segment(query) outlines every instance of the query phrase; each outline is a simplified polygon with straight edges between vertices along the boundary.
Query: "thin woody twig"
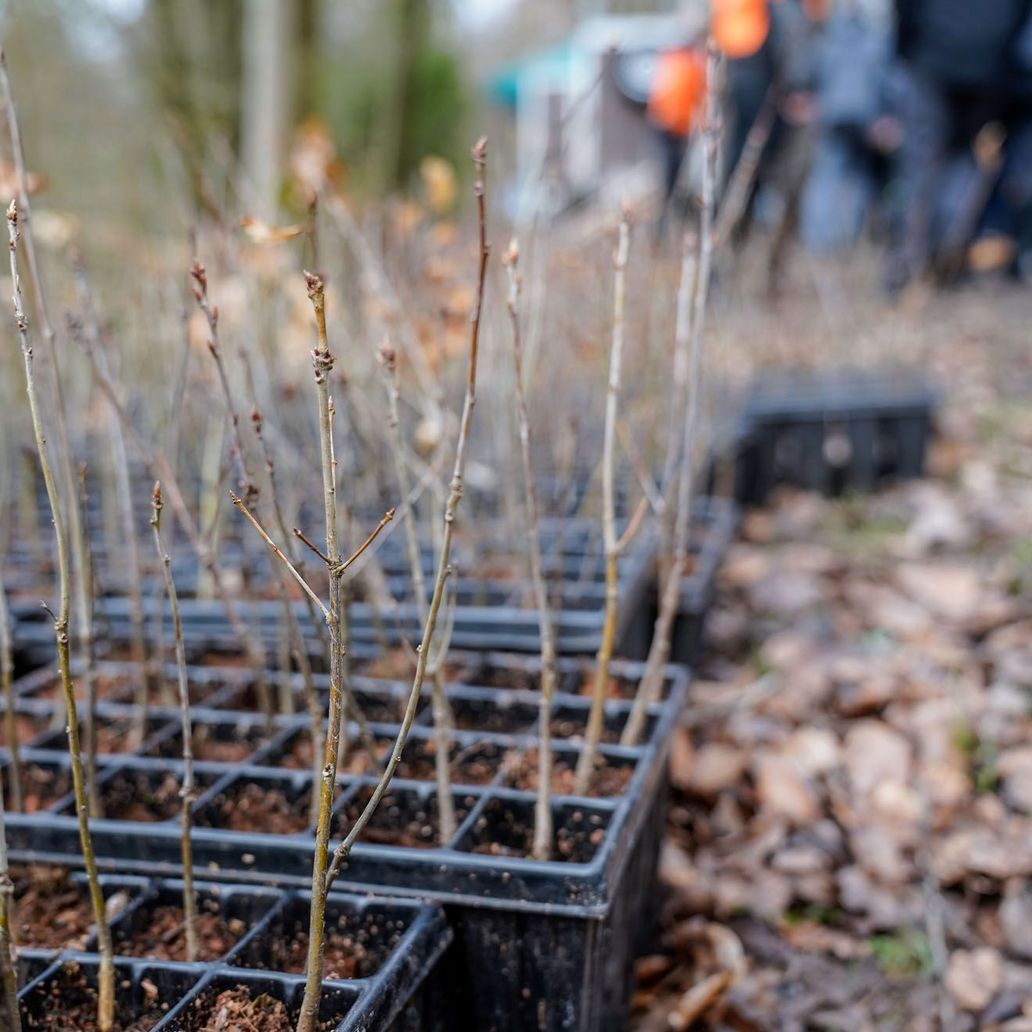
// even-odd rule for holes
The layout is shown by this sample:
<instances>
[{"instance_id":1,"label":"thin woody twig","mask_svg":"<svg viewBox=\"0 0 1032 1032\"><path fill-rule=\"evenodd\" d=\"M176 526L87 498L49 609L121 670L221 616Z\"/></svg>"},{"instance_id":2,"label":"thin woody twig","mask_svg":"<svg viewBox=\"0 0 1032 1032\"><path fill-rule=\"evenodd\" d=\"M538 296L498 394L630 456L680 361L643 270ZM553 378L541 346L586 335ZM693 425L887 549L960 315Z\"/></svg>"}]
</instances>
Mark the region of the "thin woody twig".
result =
<instances>
[{"instance_id":1,"label":"thin woody twig","mask_svg":"<svg viewBox=\"0 0 1032 1032\"><path fill-rule=\"evenodd\" d=\"M300 529L295 527L293 530L294 535L328 566L332 565L331 564L329 557L319 549L317 545L308 538Z\"/></svg>"},{"instance_id":2,"label":"thin woody twig","mask_svg":"<svg viewBox=\"0 0 1032 1032\"><path fill-rule=\"evenodd\" d=\"M470 346L468 358L466 389L456 448L454 466L444 515L442 540L436 576L427 619L417 654L417 665L403 718L386 766L363 809L336 850L324 884L331 887L354 843L365 828L387 790L399 763L414 720L426 674L430 648L451 568L450 554L455 515L462 497L466 456L475 403L481 317L489 251L486 239L484 169L486 161L486 139L481 138L474 147L472 153L476 173L474 191L477 200L479 232L479 257L477 285L470 325Z\"/></svg>"},{"instance_id":3,"label":"thin woody twig","mask_svg":"<svg viewBox=\"0 0 1032 1032\"><path fill-rule=\"evenodd\" d=\"M603 725L603 709L608 686L609 667L615 644L617 617L619 548L616 533L614 490L614 449L619 396L621 388L626 276L630 237L630 215L628 207L623 207L614 262L614 313L604 432L602 475L604 556L605 564L605 602L602 635L596 659L595 679L584 742L575 771L574 791L581 796L587 793L594 770Z\"/></svg>"},{"instance_id":4,"label":"thin woody twig","mask_svg":"<svg viewBox=\"0 0 1032 1032\"><path fill-rule=\"evenodd\" d=\"M616 548L618 555L623 553L640 530L643 524L644 519L650 508L649 499L643 496L636 507L623 533L616 543Z\"/></svg>"},{"instance_id":5,"label":"thin woody twig","mask_svg":"<svg viewBox=\"0 0 1032 1032\"><path fill-rule=\"evenodd\" d=\"M75 690L71 675L68 625L70 610L70 567L65 527L56 483L49 457L34 373L33 350L28 337L28 323L23 307L17 259L19 232L17 203L12 199L7 215L14 315L22 352L26 386L35 441L52 516L56 544L60 600L54 623L61 686L68 719L67 735L79 834L96 930L99 956L97 1025L99 1032L110 1032L114 1017L114 979L113 946L99 879L90 826L86 784L79 738L79 721L76 707Z\"/></svg>"},{"instance_id":6,"label":"thin woody twig","mask_svg":"<svg viewBox=\"0 0 1032 1032\"><path fill-rule=\"evenodd\" d=\"M331 620L330 612L319 597L278 546L247 507L246 503L233 492L229 491L230 497L235 507L240 511L256 530L262 539L281 561L294 579L306 594L319 609L327 623Z\"/></svg>"},{"instance_id":7,"label":"thin woody twig","mask_svg":"<svg viewBox=\"0 0 1032 1032\"><path fill-rule=\"evenodd\" d=\"M703 190L699 237L699 255L691 299L690 352L691 367L682 426L677 504L674 531L672 560L667 570L645 669L621 737L621 745L635 745L642 734L648 705L659 697L665 665L670 652L670 638L677 609L681 580L687 559L691 521L693 457L698 418L702 371L703 331L714 244L713 223L719 126L717 120L716 74L717 62L716 50L711 42L708 52L707 67L707 93L704 135Z\"/></svg>"},{"instance_id":8,"label":"thin woody twig","mask_svg":"<svg viewBox=\"0 0 1032 1032\"><path fill-rule=\"evenodd\" d=\"M182 738L183 775L180 795L182 800L181 829L181 861L183 872L183 906L187 962L195 962L198 954L197 919L197 900L193 879L192 841L192 812L196 797L193 763L192 726L189 708L189 689L187 677L185 649L179 605L169 556L163 545L160 526L160 520L163 506L160 482L155 482L152 493L152 512L151 523L155 545L162 567L166 591L172 616L177 672L178 695L180 710L180 730Z\"/></svg>"},{"instance_id":9,"label":"thin woody twig","mask_svg":"<svg viewBox=\"0 0 1032 1032\"><path fill-rule=\"evenodd\" d=\"M4 721L6 744L10 754L8 769L8 785L13 806L17 813L23 810L20 745L18 737L14 685L14 665L12 621L2 574L0 570L0 692L5 702Z\"/></svg>"},{"instance_id":10,"label":"thin woody twig","mask_svg":"<svg viewBox=\"0 0 1032 1032\"><path fill-rule=\"evenodd\" d=\"M232 447L238 470L240 489L247 503L251 505L258 494L257 486L247 464L240 427L239 416L235 405L220 348L218 326L219 312L217 307L211 305L208 296L207 274L204 265L195 257L191 269L191 277L194 283L194 297L208 324L209 336L207 347L215 362L220 385L230 422Z\"/></svg>"},{"instance_id":11,"label":"thin woody twig","mask_svg":"<svg viewBox=\"0 0 1032 1032\"><path fill-rule=\"evenodd\" d=\"M331 565L330 570L331 574L341 576L365 553L389 522L394 518L396 508L390 508L379 523L368 536L364 542L344 561Z\"/></svg>"},{"instance_id":12,"label":"thin woody twig","mask_svg":"<svg viewBox=\"0 0 1032 1032\"><path fill-rule=\"evenodd\" d=\"M556 674L556 650L554 629L543 570L540 536L539 511L531 453L531 431L523 385L523 356L518 307L521 281L518 268L519 252L517 242L514 238L505 259L509 282L507 306L512 332L516 410L521 452L524 491L527 513L527 534L531 577L538 614L539 632L541 643L541 675L538 750L538 788L535 806L535 817L532 855L539 860L551 860L553 847L553 826L551 796L553 761L551 723Z\"/></svg>"},{"instance_id":13,"label":"thin woody twig","mask_svg":"<svg viewBox=\"0 0 1032 1032\"><path fill-rule=\"evenodd\" d=\"M21 1032L22 1027L20 1009L17 998L18 989L11 935L11 916L14 887L9 868L6 835L5 801L0 792L0 991L3 997L0 1012L0 1028L5 1032Z\"/></svg>"}]
</instances>

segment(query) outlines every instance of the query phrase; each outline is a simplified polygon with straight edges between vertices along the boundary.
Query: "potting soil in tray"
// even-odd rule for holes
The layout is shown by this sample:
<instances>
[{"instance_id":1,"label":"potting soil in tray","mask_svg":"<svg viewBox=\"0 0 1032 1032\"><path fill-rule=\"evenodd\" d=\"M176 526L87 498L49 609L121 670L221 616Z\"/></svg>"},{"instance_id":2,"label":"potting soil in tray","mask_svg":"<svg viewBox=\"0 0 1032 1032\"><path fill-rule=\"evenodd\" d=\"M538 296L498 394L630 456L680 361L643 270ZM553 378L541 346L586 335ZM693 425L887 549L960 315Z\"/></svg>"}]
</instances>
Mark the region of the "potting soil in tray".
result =
<instances>
[{"instance_id":1,"label":"potting soil in tray","mask_svg":"<svg viewBox=\"0 0 1032 1032\"><path fill-rule=\"evenodd\" d=\"M202 882L196 884L202 914L221 912L227 922L239 924L234 942L197 963L146 958L116 958L116 1028L129 1031L215 1028L222 1032L252 1027L238 1022L254 1020L258 1029L293 1031L304 987L303 973L310 899L306 894ZM404 1020L408 1009L423 1012L422 985L451 939L442 914L434 905L334 892L327 899L327 950L319 1028L339 1032L386 1030L396 1020ZM24 986L19 995L25 1028L65 1032L94 1029L96 1020L98 956L88 951L64 951ZM181 882L159 880L138 885L139 896L111 922L116 945L153 934L156 916L172 935L174 920L167 916L184 889Z\"/></svg>"}]
</instances>

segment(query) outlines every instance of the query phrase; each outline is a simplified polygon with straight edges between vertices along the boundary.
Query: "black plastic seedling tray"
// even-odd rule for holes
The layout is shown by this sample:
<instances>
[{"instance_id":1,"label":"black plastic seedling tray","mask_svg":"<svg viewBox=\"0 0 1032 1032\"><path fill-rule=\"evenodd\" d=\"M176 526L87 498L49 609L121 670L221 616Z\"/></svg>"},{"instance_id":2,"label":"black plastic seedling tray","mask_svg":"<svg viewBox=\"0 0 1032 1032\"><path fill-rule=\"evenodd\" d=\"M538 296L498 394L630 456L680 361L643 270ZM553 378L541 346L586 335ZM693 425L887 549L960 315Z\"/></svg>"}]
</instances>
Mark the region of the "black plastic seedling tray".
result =
<instances>
[{"instance_id":1,"label":"black plastic seedling tray","mask_svg":"<svg viewBox=\"0 0 1032 1032\"><path fill-rule=\"evenodd\" d=\"M445 904L456 939L442 970L451 1028L621 1029L628 1000L636 939L649 922L663 821L669 736L684 697L686 672L670 667L662 700L650 709L644 744L630 749L617 744L631 702L626 696L606 703L602 794L585 798L564 794L561 781L553 798L556 860L528 860L534 793L520 772L531 767L538 710L537 663L515 656L485 655L460 657L459 666L472 683L447 685L453 713L453 793L459 828L445 845L437 843L432 733L428 703L423 702L400 772L341 874L348 889L436 900ZM209 877L300 886L310 879L313 831L305 816L311 776L306 762L284 769L294 739L307 733L304 717L277 719L252 743L245 733L255 727L255 713L224 708L239 703L247 684L240 670L220 674L208 669L215 691L193 714L196 725L236 726L253 751L244 761L197 763L200 787L193 841L195 862ZM102 867L171 876L178 872L179 834L175 811L158 806L151 823L108 818L93 821L94 842ZM179 765L164 745L175 732L175 711L153 711L168 718L132 756L99 758L101 798L159 798L175 784ZM8 831L13 858L68 861L79 855L71 797L64 795L38 814L9 814ZM591 664L562 660L552 726L557 763L571 770L587 714ZM289 834L272 834L255 826L227 831L225 815L241 813L241 794L254 790L302 817ZM339 839L376 782L372 772L341 775L334 837ZM383 718L396 712L407 686L355 677L354 686ZM41 767L58 776L68 762L56 748L24 750L23 768ZM618 662L611 669L620 694L630 695L641 673L640 664ZM38 673L18 686L24 706L36 705L44 678ZM384 750L397 731L393 723L372 721L369 728ZM104 703L106 719L128 710L122 703Z\"/></svg>"},{"instance_id":2,"label":"black plastic seedling tray","mask_svg":"<svg viewBox=\"0 0 1032 1032\"><path fill-rule=\"evenodd\" d=\"M823 374L806 373L767 375L748 394L733 445L734 493L739 504L762 505L775 486L788 485L835 495L850 491L865 491L885 482L922 476L937 397L924 379L912 371Z\"/></svg>"},{"instance_id":3,"label":"black plastic seedling tray","mask_svg":"<svg viewBox=\"0 0 1032 1032\"><path fill-rule=\"evenodd\" d=\"M677 613L671 635L670 659L676 663L695 666L701 657L706 620L714 600L718 573L738 524L739 515L736 505L728 499L713 496L698 498L693 508L693 519L690 537L691 568L682 579ZM659 593L662 589L659 583L654 591L652 604L647 613L649 639L658 613Z\"/></svg>"},{"instance_id":4,"label":"black plastic seedling tray","mask_svg":"<svg viewBox=\"0 0 1032 1032\"><path fill-rule=\"evenodd\" d=\"M265 994L284 1005L293 1029L303 993L308 900L305 893L203 882L197 883L200 915L219 913L228 934L223 946L195 963L158 956L125 956L127 943L138 942L137 933L147 928L159 908L181 905L182 882L154 880L144 883L133 902L110 922L116 950L117 1000L121 1014L133 1020L152 1015L155 1032L186 1032L203 1027L215 1008L220 993L245 988L252 998ZM327 932L341 948L327 955L319 1018L327 1032L360 1032L405 1028L445 1029L444 1016L429 976L452 940L440 907L416 901L334 891L327 900ZM47 961L37 956L25 970L33 975L19 994L26 1030L58 1027L43 1023L59 996L64 1004L95 991L98 960L90 942L85 950L64 950Z\"/></svg>"}]
</instances>

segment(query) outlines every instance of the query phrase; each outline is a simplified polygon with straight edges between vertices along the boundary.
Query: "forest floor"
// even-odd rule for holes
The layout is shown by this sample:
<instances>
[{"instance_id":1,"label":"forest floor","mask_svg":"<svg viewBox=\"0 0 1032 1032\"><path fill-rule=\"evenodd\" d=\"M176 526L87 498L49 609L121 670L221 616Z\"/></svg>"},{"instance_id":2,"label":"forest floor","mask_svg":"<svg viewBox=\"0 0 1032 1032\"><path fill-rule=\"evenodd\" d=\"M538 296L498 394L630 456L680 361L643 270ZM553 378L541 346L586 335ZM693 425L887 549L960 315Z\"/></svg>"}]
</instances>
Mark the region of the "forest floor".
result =
<instances>
[{"instance_id":1,"label":"forest floor","mask_svg":"<svg viewBox=\"0 0 1032 1032\"><path fill-rule=\"evenodd\" d=\"M919 310L885 317L920 338L919 352L944 394L927 478L870 495L831 500L804 493L782 493L768 507L748 512L724 566L706 654L672 756L673 797L661 867L666 902L655 952L639 961L633 1028L638 1032L700 1028L748 1030L1032 1030L1032 347L1027 336L1032 303L1025 290L993 285L926 299Z\"/></svg>"}]
</instances>

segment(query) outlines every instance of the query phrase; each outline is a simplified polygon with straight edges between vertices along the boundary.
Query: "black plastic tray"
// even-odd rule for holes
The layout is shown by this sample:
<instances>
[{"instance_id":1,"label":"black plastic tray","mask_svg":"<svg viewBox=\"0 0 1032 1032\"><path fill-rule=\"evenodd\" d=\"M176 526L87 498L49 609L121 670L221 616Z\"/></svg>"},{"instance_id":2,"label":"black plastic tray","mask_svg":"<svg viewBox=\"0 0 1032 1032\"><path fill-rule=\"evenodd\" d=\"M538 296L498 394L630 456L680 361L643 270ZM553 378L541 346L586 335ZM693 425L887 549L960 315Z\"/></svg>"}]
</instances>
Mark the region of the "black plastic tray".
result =
<instances>
[{"instance_id":1,"label":"black plastic tray","mask_svg":"<svg viewBox=\"0 0 1032 1032\"><path fill-rule=\"evenodd\" d=\"M521 755L534 744L538 694L526 689L448 685L448 692L456 718L456 748L500 761L490 780L467 782L459 764L453 789L460 825L446 846L436 846L432 829L436 790L432 780L397 779L341 874L348 888L439 900L446 905L456 940L445 966L452 1028L621 1029L628 1000L636 937L645 929L655 896L655 873L662 832L669 737L685 694L686 672L675 666L668 670L664 698L650 710L646 741L632 750L613 743L631 705L628 699L606 703L608 742L601 750L611 768L631 771L608 798L553 797L557 839L571 860L542 862L526 859L526 842L515 843L517 856L478 852L511 839L515 825L529 825L534 793L510 786L511 766L499 759ZM221 830L213 813L236 787L254 783L277 788L302 811L311 781L306 769L285 771L272 766L291 736L304 732L304 717L275 721L266 739L245 762L196 764L203 791L197 805L193 844L196 864L210 876L288 885L307 885L312 859L311 827L289 836ZM178 871L179 831L173 814L168 820L145 824L106 819L93 822L94 844L102 867L172 875ZM39 814L7 816L12 857L67 861L78 855L77 827L67 795ZM562 735L582 728L589 702L579 691L592 665L563 659L553 729ZM100 781L150 784L178 770L174 758L140 756L100 758ZM482 685L504 680L535 684L536 663L514 656L466 657L466 670ZM223 677L227 684L194 716L197 723L222 720L253 726L255 714L219 709L247 689L239 670ZM337 815L360 803L376 780L371 774L341 776ZM398 703L406 686L356 677L355 687L388 708ZM408 762L433 740L425 704L403 760ZM26 749L22 761L59 770L68 761L57 750ZM403 847L374 841L385 827L406 827L409 844ZM631 686L641 676L640 664L615 662L612 674ZM574 763L577 754L569 737L555 739L556 757ZM45 678L37 674L18 686L27 706ZM152 752L174 730L158 729L140 752ZM373 722L370 729L379 740L393 737L394 726ZM124 707L107 703L106 716Z\"/></svg>"},{"instance_id":2,"label":"black plastic tray","mask_svg":"<svg viewBox=\"0 0 1032 1032\"><path fill-rule=\"evenodd\" d=\"M427 979L452 940L442 910L435 905L400 899L334 891L327 900L328 925L347 928L367 953L368 962L346 978L324 980L320 1018L337 1032L368 1032L406 1027L444 1028L440 1003ZM271 945L303 915L307 926L307 894L199 881L196 885L201 901L216 900L224 914L242 919L247 929L221 956L198 963L117 956L118 998L140 1009L156 987L158 1000L167 1010L151 1027L162 1032L188 1028L187 1022L225 989L243 986L283 1001L294 1019L303 994L304 974L267 970ZM94 986L99 958L88 949L60 951L48 961L35 954L23 969L33 975L19 994L28 1032L32 1027L31 1014L44 1007L64 971L76 966ZM181 899L182 882L154 880L145 882L134 901L111 922L117 951L122 936L144 921L149 907Z\"/></svg>"},{"instance_id":3,"label":"black plastic tray","mask_svg":"<svg viewBox=\"0 0 1032 1032\"><path fill-rule=\"evenodd\" d=\"M604 590L601 556L586 546L595 540L587 521L546 521L546 535L564 543L553 556L553 618L558 652L569 655L588 655L598 651L603 620ZM455 648L492 651L540 652L539 620L525 578L509 579L467 577L460 579L451 640ZM620 562L619 624L617 634L617 654L642 658L641 615L646 606L654 555L654 538L643 533ZM417 605L402 601L391 611L361 600L349 606L350 639L357 644L418 642L422 626ZM202 637L228 650L227 642L239 646L219 601L184 598L180 604L185 639L193 645ZM26 668L54 654L52 623L39 606L19 604L14 639L26 658ZM236 603L241 619L275 652L283 632L283 610L279 601L247 600ZM98 597L95 608L98 637L110 642L127 643L131 634L131 601L123 595ZM165 595L149 591L142 600L150 636L157 639L170 624ZM314 644L315 632L307 605L294 603L296 617L306 639ZM397 574L388 584L398 597L406 597L411 587L407 575Z\"/></svg>"},{"instance_id":4,"label":"black plastic tray","mask_svg":"<svg viewBox=\"0 0 1032 1032\"><path fill-rule=\"evenodd\" d=\"M706 621L714 600L719 571L738 525L739 515L736 505L728 499L712 496L699 498L695 506L695 517L691 540L692 570L682 581L678 611L672 631L670 657L673 662L695 666L701 658Z\"/></svg>"},{"instance_id":5,"label":"black plastic tray","mask_svg":"<svg viewBox=\"0 0 1032 1032\"><path fill-rule=\"evenodd\" d=\"M826 374L792 373L765 376L748 394L731 447L735 498L740 504L761 505L775 486L788 485L835 495L851 490L867 491L884 482L921 476L938 397L923 378L912 370Z\"/></svg>"}]
</instances>

